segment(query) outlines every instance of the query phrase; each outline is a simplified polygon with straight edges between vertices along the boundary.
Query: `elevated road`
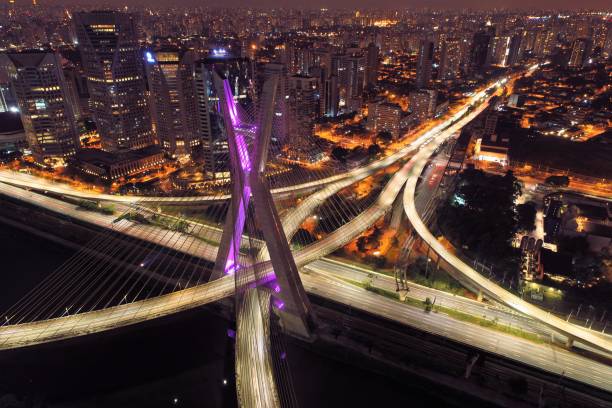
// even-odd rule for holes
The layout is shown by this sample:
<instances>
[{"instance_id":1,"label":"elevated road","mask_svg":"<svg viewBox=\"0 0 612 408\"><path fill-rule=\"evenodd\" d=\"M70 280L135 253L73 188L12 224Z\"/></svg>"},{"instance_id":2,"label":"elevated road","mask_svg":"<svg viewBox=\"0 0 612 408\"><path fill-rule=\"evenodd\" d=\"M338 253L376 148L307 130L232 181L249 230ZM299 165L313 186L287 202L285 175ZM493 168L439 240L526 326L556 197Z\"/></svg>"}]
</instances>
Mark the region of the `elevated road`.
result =
<instances>
[{"instance_id":1,"label":"elevated road","mask_svg":"<svg viewBox=\"0 0 612 408\"><path fill-rule=\"evenodd\" d=\"M157 301L151 303L149 308L149 299L130 304L140 304L136 310L122 305L108 309L92 312L82 319L85 313L51 320L44 322L0 327L0 348L13 348L82 335L84 329L79 326L72 330L71 325L87 324L87 333L108 330L109 318L116 321L115 327L127 326L131 320L135 323L151 318L158 317L163 312L159 310ZM178 233L170 234L153 226L141 225L125 220L113 224L114 217L92 212L76 210L71 204L5 184L0 183L0 193L13 197L37 206L105 228L111 228L131 236L181 251L214 262L216 258L217 247L187 234ZM391 206L409 176L413 159L394 175L385 187L375 203L361 214L326 237L294 253L295 262L299 266L303 266L332 252L345 245L379 219ZM478 107L469 114L467 106L447 120L419 137L419 148L426 146L437 136L438 140L446 139L458 129L470 121L487 106L484 90L472 98L470 105ZM168 303L166 315L182 310L191 301L195 307L218 299L219 292L198 291L191 287L188 297L173 298ZM400 158L391 156L379 162L391 164ZM357 174L368 170L358 169ZM21 333L19 327L25 328Z\"/></svg>"},{"instance_id":2,"label":"elevated road","mask_svg":"<svg viewBox=\"0 0 612 408\"><path fill-rule=\"evenodd\" d=\"M422 220L415 207L415 193L418 180L434 151L446 139L441 135L433 139L431 143L420 150L412 159L413 166L406 184L403 199L404 210L412 226L417 233L429 246L437 254L453 269L451 273L461 282L481 290L486 296L503 304L540 322L571 340L579 341L586 345L608 353L612 353L612 341L588 329L577 326L553 315L529 303L487 279L448 250L429 230Z\"/></svg>"},{"instance_id":3,"label":"elevated road","mask_svg":"<svg viewBox=\"0 0 612 408\"><path fill-rule=\"evenodd\" d=\"M209 283L192 288L177 291L172 294L92 312L76 314L45 321L0 327L0 349L7 349L48 342L116 328L175 313L189 308L190 303L195 307L212 302L233 294L233 277L227 276ZM187 234L175 233L167 237L167 232L153 226L141 225L125 220L113 224L115 217L92 212L77 210L72 204L6 184L0 183L0 193L16 198L25 202L105 228L111 227L119 232L212 261L216 259L217 247ZM369 227L387 212L407 180L412 163L408 162L401 170L393 175L374 204L357 217L322 239L294 253L295 263L301 267L328 254L345 245ZM456 129L471 120L479 112L477 110L440 133L446 138L450 136ZM165 312L157 299L164 299L167 305ZM232 286L232 293L228 292L228 286ZM271 273L271 267L267 263L266 267Z\"/></svg>"},{"instance_id":4,"label":"elevated road","mask_svg":"<svg viewBox=\"0 0 612 408\"><path fill-rule=\"evenodd\" d=\"M518 361L531 366L540 368L560 376L571 378L607 391L612 392L612 367L608 365L588 359L576 353L548 345L535 343L527 340L472 324L454 319L442 313L428 313L420 309L375 294L345 282L316 273L304 274L302 280L308 292L346 305L356 309L392 320L430 333L448 338L467 345L473 346L485 351Z\"/></svg>"}]
</instances>

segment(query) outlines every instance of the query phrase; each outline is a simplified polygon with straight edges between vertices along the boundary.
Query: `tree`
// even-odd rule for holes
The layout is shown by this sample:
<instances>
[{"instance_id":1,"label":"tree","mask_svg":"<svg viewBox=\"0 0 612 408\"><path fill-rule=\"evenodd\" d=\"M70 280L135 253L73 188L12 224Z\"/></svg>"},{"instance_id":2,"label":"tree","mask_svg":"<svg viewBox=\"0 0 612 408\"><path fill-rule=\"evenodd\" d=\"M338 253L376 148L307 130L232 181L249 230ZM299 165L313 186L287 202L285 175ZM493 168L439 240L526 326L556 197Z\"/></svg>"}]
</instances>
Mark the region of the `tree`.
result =
<instances>
[{"instance_id":1,"label":"tree","mask_svg":"<svg viewBox=\"0 0 612 408\"><path fill-rule=\"evenodd\" d=\"M518 226L519 229L527 232L535 230L535 226L536 214L537 213L536 209L535 204L531 202L526 202L528 203L521 204L517 206Z\"/></svg>"},{"instance_id":2,"label":"tree","mask_svg":"<svg viewBox=\"0 0 612 408\"><path fill-rule=\"evenodd\" d=\"M391 140L392 142L393 137L391 133L387 131L379 131L377 135L377 139L384 143L389 143Z\"/></svg>"},{"instance_id":3,"label":"tree","mask_svg":"<svg viewBox=\"0 0 612 408\"><path fill-rule=\"evenodd\" d=\"M518 220L515 203L516 198L521 194L521 185L510 171L505 176L489 175L480 170L469 168L460 174L459 180L455 191L441 209L439 224L450 239L460 245L465 245L473 252L488 259L508 258L512 252L511 242L518 229Z\"/></svg>"},{"instance_id":4,"label":"tree","mask_svg":"<svg viewBox=\"0 0 612 408\"><path fill-rule=\"evenodd\" d=\"M357 239L356 244L356 246L359 251L362 252L366 252L367 238L366 236L361 236Z\"/></svg>"},{"instance_id":5,"label":"tree","mask_svg":"<svg viewBox=\"0 0 612 408\"><path fill-rule=\"evenodd\" d=\"M378 144L374 143L375 144L371 144L368 148L368 155L371 157L373 157L379 154L382 150Z\"/></svg>"},{"instance_id":6,"label":"tree","mask_svg":"<svg viewBox=\"0 0 612 408\"><path fill-rule=\"evenodd\" d=\"M331 154L333 158L341 162L345 161L349 153L349 151L342 147L338 146L333 148Z\"/></svg>"}]
</instances>

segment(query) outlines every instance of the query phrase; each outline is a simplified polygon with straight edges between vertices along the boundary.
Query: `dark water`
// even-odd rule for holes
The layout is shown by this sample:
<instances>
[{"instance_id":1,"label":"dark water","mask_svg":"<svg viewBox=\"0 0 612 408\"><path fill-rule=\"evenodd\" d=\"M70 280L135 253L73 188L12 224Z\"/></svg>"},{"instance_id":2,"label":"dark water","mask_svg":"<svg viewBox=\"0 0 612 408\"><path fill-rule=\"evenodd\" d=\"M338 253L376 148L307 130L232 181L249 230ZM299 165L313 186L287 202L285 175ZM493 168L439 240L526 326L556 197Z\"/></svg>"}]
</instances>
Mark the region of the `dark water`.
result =
<instances>
[{"instance_id":1,"label":"dark water","mask_svg":"<svg viewBox=\"0 0 612 408\"><path fill-rule=\"evenodd\" d=\"M0 353L0 407L232 407L236 405L233 378L233 343L225 334L231 323L207 311L198 310L144 325L62 343ZM287 357L296 395L301 407L374 407L397 403L414 407L451 407L435 394L440 390L425 390L420 386L410 386L411 378L400 382L322 356L293 343L287 343ZM0 310L4 310L71 255L74 251L0 223Z\"/></svg>"}]
</instances>

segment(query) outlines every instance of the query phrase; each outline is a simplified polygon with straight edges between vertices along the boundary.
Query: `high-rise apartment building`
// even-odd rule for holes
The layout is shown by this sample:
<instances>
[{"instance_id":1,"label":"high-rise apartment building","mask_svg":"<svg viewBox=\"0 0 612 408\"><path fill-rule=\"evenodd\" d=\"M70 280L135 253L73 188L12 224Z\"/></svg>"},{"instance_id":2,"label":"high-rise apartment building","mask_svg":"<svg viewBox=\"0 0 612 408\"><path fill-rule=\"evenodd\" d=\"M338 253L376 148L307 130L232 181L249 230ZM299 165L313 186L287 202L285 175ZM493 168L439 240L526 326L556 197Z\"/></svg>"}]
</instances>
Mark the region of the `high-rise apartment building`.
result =
<instances>
[{"instance_id":1,"label":"high-rise apartment building","mask_svg":"<svg viewBox=\"0 0 612 408\"><path fill-rule=\"evenodd\" d=\"M430 83L432 75L432 71L434 52L434 43L429 39L422 39L419 44L419 49L417 58L416 77L415 86L419 89L428 87Z\"/></svg>"},{"instance_id":2,"label":"high-rise apartment building","mask_svg":"<svg viewBox=\"0 0 612 408\"><path fill-rule=\"evenodd\" d=\"M437 92L434 90L421 90L410 92L409 97L409 108L416 116L418 120L422 121L432 117L435 113L437 98Z\"/></svg>"},{"instance_id":3,"label":"high-rise apartment building","mask_svg":"<svg viewBox=\"0 0 612 408\"><path fill-rule=\"evenodd\" d=\"M461 62L461 40L458 38L445 38L442 44L439 71L439 78L442 80L455 80L459 74Z\"/></svg>"},{"instance_id":4,"label":"high-rise apartment building","mask_svg":"<svg viewBox=\"0 0 612 408\"><path fill-rule=\"evenodd\" d=\"M285 143L289 143L296 147L306 148L312 144L312 136L314 132L315 121L318 116L319 108L319 82L317 78L309 76L299 75L289 76L288 83L288 109L289 113L288 130L288 136Z\"/></svg>"},{"instance_id":5,"label":"high-rise apartment building","mask_svg":"<svg viewBox=\"0 0 612 408\"><path fill-rule=\"evenodd\" d=\"M91 112L101 138L102 149L111 152L139 149L156 143L151 125L144 74L143 57L138 40L138 31L134 15L112 11L75 12L73 18L89 92Z\"/></svg>"},{"instance_id":6,"label":"high-rise apartment building","mask_svg":"<svg viewBox=\"0 0 612 408\"><path fill-rule=\"evenodd\" d=\"M401 125L401 121L403 113L401 108L398 104L386 102L380 103L372 103L368 105L368 128L376 133L381 132L388 132L392 135L393 139L398 139L400 134Z\"/></svg>"},{"instance_id":7,"label":"high-rise apartment building","mask_svg":"<svg viewBox=\"0 0 612 408\"><path fill-rule=\"evenodd\" d=\"M73 110L68 101L64 79L59 55L53 52L36 50L17 53L7 53L0 56L1 64L6 67L11 87L16 96L28 144L34 158L38 162L53 166L64 164L65 159L75 154L78 147L78 137Z\"/></svg>"},{"instance_id":8,"label":"high-rise apartment building","mask_svg":"<svg viewBox=\"0 0 612 408\"><path fill-rule=\"evenodd\" d=\"M591 40L587 38L579 38L574 40L572 44L572 48L568 63L568 67L575 69L581 68L589 55L591 48Z\"/></svg>"},{"instance_id":9,"label":"high-rise apartment building","mask_svg":"<svg viewBox=\"0 0 612 408\"><path fill-rule=\"evenodd\" d=\"M521 35L516 34L512 36L509 43L508 52L507 62L506 62L508 66L513 66L518 65L522 57L522 53L523 51L521 47L522 39Z\"/></svg>"},{"instance_id":10,"label":"high-rise apartment building","mask_svg":"<svg viewBox=\"0 0 612 408\"><path fill-rule=\"evenodd\" d=\"M376 85L378 76L379 62L379 49L374 43L370 43L366 49L366 55L367 59L366 64L366 85L371 87Z\"/></svg>"},{"instance_id":11,"label":"high-rise apartment building","mask_svg":"<svg viewBox=\"0 0 612 408\"><path fill-rule=\"evenodd\" d=\"M544 30L536 32L534 43L533 52L536 56L541 57L547 56L551 54L553 50L556 45L556 40L557 34L552 30Z\"/></svg>"},{"instance_id":12,"label":"high-rise apartment building","mask_svg":"<svg viewBox=\"0 0 612 408\"><path fill-rule=\"evenodd\" d=\"M489 48L492 36L491 33L491 29L483 31L480 31L474 34L472 43L470 51L470 59L469 64L471 74L472 73L480 72L485 67L489 53Z\"/></svg>"},{"instance_id":13,"label":"high-rise apartment building","mask_svg":"<svg viewBox=\"0 0 612 408\"><path fill-rule=\"evenodd\" d=\"M510 40L510 36L506 35L498 35L492 38L490 49L489 47L487 60L489 65L506 66L509 50Z\"/></svg>"},{"instance_id":14,"label":"high-rise apartment building","mask_svg":"<svg viewBox=\"0 0 612 408\"><path fill-rule=\"evenodd\" d=\"M342 109L347 112L352 112L357 111L361 108L363 100L363 93L365 81L366 61L366 57L358 53L349 53L341 55L334 56L332 63L333 69L335 64L335 66L338 77L339 95L339 104Z\"/></svg>"}]
</instances>

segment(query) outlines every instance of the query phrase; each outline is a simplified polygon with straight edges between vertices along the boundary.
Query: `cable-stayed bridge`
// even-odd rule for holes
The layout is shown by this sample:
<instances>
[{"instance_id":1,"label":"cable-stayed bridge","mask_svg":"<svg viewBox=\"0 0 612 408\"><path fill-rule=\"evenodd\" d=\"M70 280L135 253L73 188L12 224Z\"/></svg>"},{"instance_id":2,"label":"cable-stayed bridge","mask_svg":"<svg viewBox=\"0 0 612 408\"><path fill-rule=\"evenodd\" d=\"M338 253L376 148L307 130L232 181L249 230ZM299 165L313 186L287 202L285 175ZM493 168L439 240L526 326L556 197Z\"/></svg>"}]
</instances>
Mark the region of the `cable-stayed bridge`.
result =
<instances>
[{"instance_id":1,"label":"cable-stayed bridge","mask_svg":"<svg viewBox=\"0 0 612 408\"><path fill-rule=\"evenodd\" d=\"M110 230L96 239L5 315L5 323L0 330L0 348L15 348L108 330L167 315L232 296L236 296L238 396L243 406L267 406L292 405L291 387L278 391L277 378L289 381L282 365L274 371L270 318L277 314L284 329L305 338L316 335L316 319L311 313L297 269L318 259L345 245L376 222L390 209L404 185L408 182L407 192L412 191L425 160L435 148L487 106L487 95L484 91L468 102L472 108L465 107L418 139L415 143L384 159L344 174L323 174L323 188L302 199L297 206L277 214L265 175L265 155L278 153L278 147L269 144L273 126L269 108L253 114L243 111L235 103L226 83L217 78L217 92L220 96L229 147L228 157L234 182L231 191L205 197L211 204L204 221L199 223L157 213L146 206L147 200L121 202L127 207L120 217L106 216L100 213L75 212L74 205L0 183L2 193L60 213L67 214ZM329 202L330 214L341 220L331 220L340 226L312 244L290 251L288 244L306 218L324 204ZM347 187L394 164L398 169L377 196L366 202L349 201L341 194ZM569 335L574 339L603 350L610 350L609 340L600 336L593 337L586 329L575 329ZM275 93L273 81L265 85L264 106L272 106ZM284 180L285 186L275 188L280 192L292 191L290 186L301 185L293 180ZM505 300L500 296L495 299L516 308L515 299ZM95 253L102 254L114 262L100 263ZM568 335L566 328L553 324L544 323ZM307 288L313 288L311 278L302 276ZM417 155L403 164L398 162L417 151ZM197 197L181 197L173 201L194 201ZM485 283L475 282L486 288L489 295L496 295ZM528 315L532 310L519 309Z\"/></svg>"}]
</instances>

